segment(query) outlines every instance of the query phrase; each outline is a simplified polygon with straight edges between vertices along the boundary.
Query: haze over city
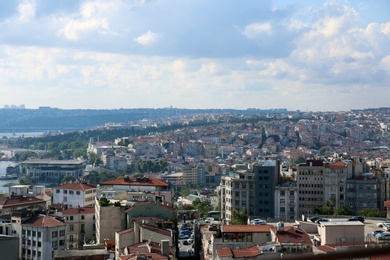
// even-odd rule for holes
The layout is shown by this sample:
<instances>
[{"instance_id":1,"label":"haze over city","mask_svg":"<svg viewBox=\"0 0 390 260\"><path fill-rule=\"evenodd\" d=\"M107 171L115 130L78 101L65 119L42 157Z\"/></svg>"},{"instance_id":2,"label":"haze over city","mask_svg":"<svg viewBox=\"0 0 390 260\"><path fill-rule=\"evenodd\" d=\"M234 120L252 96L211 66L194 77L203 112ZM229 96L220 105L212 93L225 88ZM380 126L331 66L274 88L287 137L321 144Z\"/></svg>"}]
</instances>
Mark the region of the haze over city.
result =
<instances>
[{"instance_id":1,"label":"haze over city","mask_svg":"<svg viewBox=\"0 0 390 260\"><path fill-rule=\"evenodd\" d=\"M206 1L151 0L73 1L30 0L22 1L6 0L0 2L0 74L1 108L6 104L23 104L28 108L46 106L62 108L108 109L145 107L156 108L169 106L187 108L255 108L264 109L282 107L290 110L337 111L375 107L388 107L390 72L390 2L384 1L228 1L224 0Z\"/></svg>"}]
</instances>

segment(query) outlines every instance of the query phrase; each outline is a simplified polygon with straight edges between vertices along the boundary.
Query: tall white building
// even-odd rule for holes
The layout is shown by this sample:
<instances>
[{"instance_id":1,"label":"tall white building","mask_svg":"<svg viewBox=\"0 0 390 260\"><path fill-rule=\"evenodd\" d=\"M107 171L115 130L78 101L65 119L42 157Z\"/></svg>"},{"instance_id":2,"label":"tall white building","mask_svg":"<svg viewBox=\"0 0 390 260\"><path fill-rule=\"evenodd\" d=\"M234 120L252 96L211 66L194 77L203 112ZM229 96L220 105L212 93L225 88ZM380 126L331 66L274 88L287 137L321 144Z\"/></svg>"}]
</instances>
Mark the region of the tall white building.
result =
<instances>
[{"instance_id":1,"label":"tall white building","mask_svg":"<svg viewBox=\"0 0 390 260\"><path fill-rule=\"evenodd\" d=\"M92 184L78 183L67 183L54 188L52 193L53 195L53 204L63 204L67 208L74 208L88 206L94 206L95 201L94 198L96 194L97 185Z\"/></svg>"},{"instance_id":2,"label":"tall white building","mask_svg":"<svg viewBox=\"0 0 390 260\"><path fill-rule=\"evenodd\" d=\"M66 236L65 223L51 216L43 215L35 215L27 220L23 221L21 225L21 248L20 255L21 259L40 259L44 260L53 258L53 250L65 250L65 238Z\"/></svg>"}]
</instances>

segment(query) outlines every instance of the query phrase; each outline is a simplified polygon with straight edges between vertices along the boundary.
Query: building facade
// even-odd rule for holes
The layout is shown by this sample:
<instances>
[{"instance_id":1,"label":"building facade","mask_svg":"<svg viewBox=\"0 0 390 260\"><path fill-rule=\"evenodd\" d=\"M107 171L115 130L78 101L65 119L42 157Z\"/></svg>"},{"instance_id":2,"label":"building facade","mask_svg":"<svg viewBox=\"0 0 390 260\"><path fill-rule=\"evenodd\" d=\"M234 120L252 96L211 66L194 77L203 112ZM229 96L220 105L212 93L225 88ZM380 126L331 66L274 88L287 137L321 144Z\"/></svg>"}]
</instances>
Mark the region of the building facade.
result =
<instances>
[{"instance_id":1,"label":"building facade","mask_svg":"<svg viewBox=\"0 0 390 260\"><path fill-rule=\"evenodd\" d=\"M73 208L89 206L94 206L96 193L97 189L97 185L93 184L80 183L77 182L73 183L69 183L58 186L53 189L53 204L61 204L65 206L65 208Z\"/></svg>"}]
</instances>

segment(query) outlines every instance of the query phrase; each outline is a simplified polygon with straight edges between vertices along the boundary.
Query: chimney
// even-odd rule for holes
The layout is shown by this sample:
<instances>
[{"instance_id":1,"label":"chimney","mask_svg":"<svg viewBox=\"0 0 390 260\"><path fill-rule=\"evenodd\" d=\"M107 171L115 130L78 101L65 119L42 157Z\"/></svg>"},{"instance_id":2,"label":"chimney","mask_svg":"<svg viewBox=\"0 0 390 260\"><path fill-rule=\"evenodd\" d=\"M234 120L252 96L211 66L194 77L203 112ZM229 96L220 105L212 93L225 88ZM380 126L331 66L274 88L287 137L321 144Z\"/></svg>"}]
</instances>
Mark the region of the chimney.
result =
<instances>
[{"instance_id":1,"label":"chimney","mask_svg":"<svg viewBox=\"0 0 390 260\"><path fill-rule=\"evenodd\" d=\"M169 240L161 240L161 254L165 256L169 256Z\"/></svg>"}]
</instances>

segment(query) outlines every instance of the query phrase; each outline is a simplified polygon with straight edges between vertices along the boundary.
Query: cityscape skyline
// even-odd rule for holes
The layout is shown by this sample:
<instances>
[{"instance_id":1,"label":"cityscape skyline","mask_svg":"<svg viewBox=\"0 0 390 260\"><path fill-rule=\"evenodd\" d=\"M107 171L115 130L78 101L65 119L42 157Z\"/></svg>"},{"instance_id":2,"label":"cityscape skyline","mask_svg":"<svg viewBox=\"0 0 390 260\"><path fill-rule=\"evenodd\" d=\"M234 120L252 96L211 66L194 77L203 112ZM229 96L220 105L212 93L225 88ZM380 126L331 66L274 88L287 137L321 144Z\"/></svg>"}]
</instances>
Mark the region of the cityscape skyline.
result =
<instances>
[{"instance_id":1,"label":"cityscape skyline","mask_svg":"<svg viewBox=\"0 0 390 260\"><path fill-rule=\"evenodd\" d=\"M123 1L117 0L108 2L96 0L53 2L46 0L4 1L0 4L0 28L2 32L0 39L0 84L4 103L0 103L0 107L9 104L24 104L28 109L44 106L66 109L99 109L180 107L192 109L222 109L227 108L240 109L255 108L259 109L284 108L290 111L346 111L365 108L388 107L390 75L390 19L386 13L390 4L386 1L364 2L356 0L344 1L286 1L282 0L254 2L214 1Z\"/></svg>"}]
</instances>

